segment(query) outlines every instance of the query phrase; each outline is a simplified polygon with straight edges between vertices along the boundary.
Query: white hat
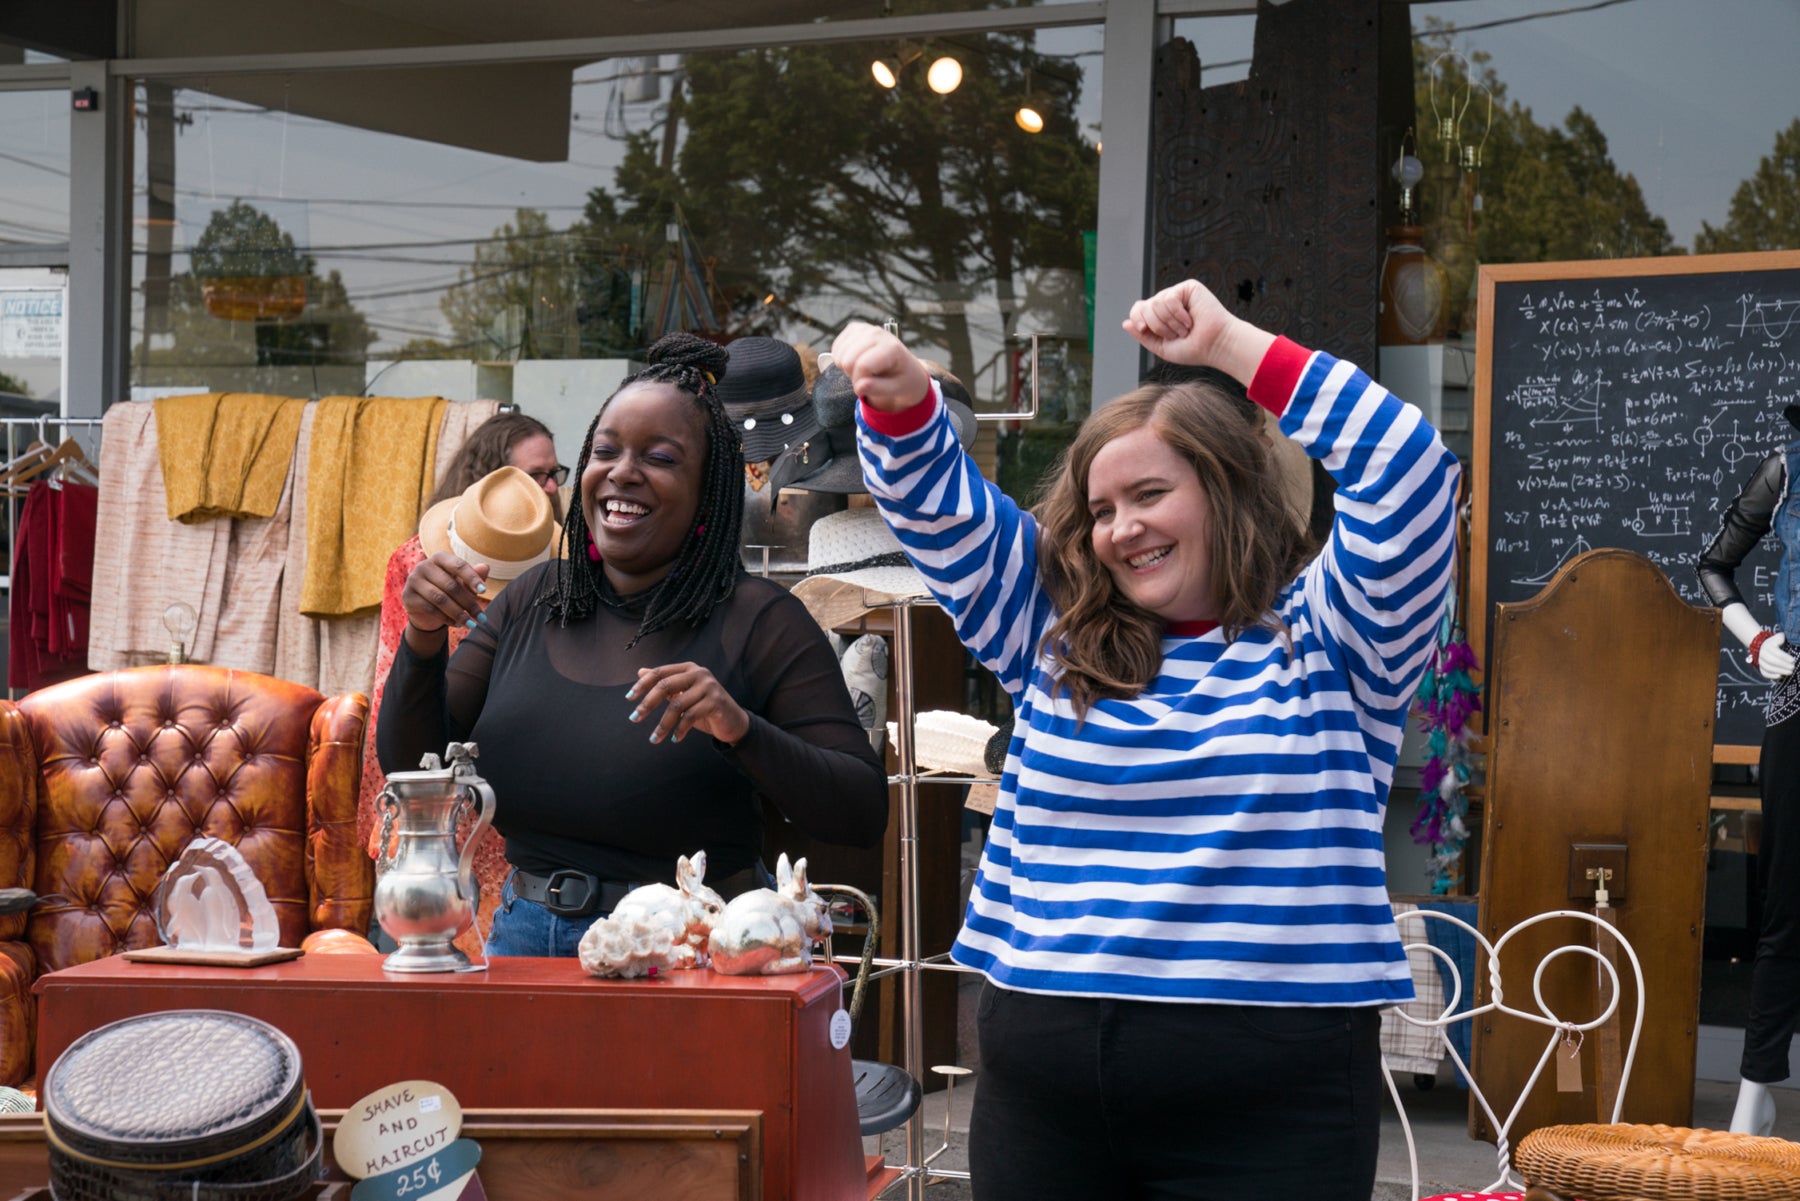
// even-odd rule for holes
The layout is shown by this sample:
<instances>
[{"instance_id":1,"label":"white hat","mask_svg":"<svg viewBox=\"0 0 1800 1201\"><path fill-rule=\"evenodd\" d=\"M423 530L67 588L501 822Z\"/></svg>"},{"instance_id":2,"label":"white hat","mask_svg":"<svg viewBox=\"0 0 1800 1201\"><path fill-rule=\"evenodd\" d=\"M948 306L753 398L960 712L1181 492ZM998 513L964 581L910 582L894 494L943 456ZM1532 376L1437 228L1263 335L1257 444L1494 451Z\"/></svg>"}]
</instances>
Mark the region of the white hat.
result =
<instances>
[{"instance_id":1,"label":"white hat","mask_svg":"<svg viewBox=\"0 0 1800 1201\"><path fill-rule=\"evenodd\" d=\"M803 601L823 628L830 629L845 625L870 610L904 598L930 595L923 579L906 558L900 544L875 507L860 507L827 514L815 521L809 531L806 577L794 585L792 593Z\"/></svg>"},{"instance_id":2,"label":"white hat","mask_svg":"<svg viewBox=\"0 0 1800 1201\"><path fill-rule=\"evenodd\" d=\"M949 771L978 777L989 775L985 760L986 747L999 728L973 716L949 710L928 710L916 714L914 726L914 757L916 765L923 769ZM898 739L897 723L889 722L887 726L890 740Z\"/></svg>"}]
</instances>

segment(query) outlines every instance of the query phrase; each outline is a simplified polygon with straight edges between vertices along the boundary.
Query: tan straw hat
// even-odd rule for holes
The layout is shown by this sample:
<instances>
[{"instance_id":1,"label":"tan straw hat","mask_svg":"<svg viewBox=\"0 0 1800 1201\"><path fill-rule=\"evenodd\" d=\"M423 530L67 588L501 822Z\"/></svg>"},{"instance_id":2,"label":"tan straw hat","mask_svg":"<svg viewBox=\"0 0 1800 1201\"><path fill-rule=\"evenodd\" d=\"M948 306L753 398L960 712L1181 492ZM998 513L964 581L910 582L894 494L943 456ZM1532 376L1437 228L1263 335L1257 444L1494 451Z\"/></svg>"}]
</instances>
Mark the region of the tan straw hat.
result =
<instances>
[{"instance_id":1,"label":"tan straw hat","mask_svg":"<svg viewBox=\"0 0 1800 1201\"><path fill-rule=\"evenodd\" d=\"M830 630L854 621L864 613L902 598L928 596L926 583L904 555L900 544L875 507L858 507L824 515L811 525L808 539L807 576L794 585L791 592L801 600L823 628Z\"/></svg>"},{"instance_id":2,"label":"tan straw hat","mask_svg":"<svg viewBox=\"0 0 1800 1201\"><path fill-rule=\"evenodd\" d=\"M433 505L421 518L419 535L426 554L447 551L471 563L484 563L489 567L488 596L497 595L507 582L554 555L559 531L551 499L529 475L515 467L505 465L470 485L461 495Z\"/></svg>"}]
</instances>

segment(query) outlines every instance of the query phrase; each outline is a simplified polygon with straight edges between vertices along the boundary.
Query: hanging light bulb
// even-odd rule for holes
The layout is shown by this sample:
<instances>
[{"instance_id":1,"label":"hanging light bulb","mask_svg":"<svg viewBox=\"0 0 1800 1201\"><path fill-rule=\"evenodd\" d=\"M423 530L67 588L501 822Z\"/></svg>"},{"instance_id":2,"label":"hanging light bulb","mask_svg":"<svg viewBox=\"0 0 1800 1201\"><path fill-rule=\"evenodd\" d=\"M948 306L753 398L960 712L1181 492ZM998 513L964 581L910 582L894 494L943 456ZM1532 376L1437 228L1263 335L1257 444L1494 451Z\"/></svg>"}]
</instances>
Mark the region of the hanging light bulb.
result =
<instances>
[{"instance_id":1,"label":"hanging light bulb","mask_svg":"<svg viewBox=\"0 0 1800 1201\"><path fill-rule=\"evenodd\" d=\"M885 89L892 89L897 86L900 67L899 60L892 58L877 58L870 63L871 74L877 83Z\"/></svg>"},{"instance_id":2,"label":"hanging light bulb","mask_svg":"<svg viewBox=\"0 0 1800 1201\"><path fill-rule=\"evenodd\" d=\"M1439 54L1428 69L1428 100L1433 113L1437 136L1444 146L1445 161L1454 163L1458 160L1462 121L1471 101L1470 82L1473 76L1472 66L1467 58L1452 49ZM1460 60L1463 72L1460 90L1455 85L1447 70L1443 74L1444 106L1440 108L1439 94L1440 78L1439 65L1447 60Z\"/></svg>"},{"instance_id":3,"label":"hanging light bulb","mask_svg":"<svg viewBox=\"0 0 1800 1201\"><path fill-rule=\"evenodd\" d=\"M1414 131L1409 127L1403 135L1400 153L1390 170L1391 176L1401 185L1400 206L1402 224L1411 225L1417 221L1416 189L1424 176L1424 166L1415 154Z\"/></svg>"},{"instance_id":4,"label":"hanging light bulb","mask_svg":"<svg viewBox=\"0 0 1800 1201\"><path fill-rule=\"evenodd\" d=\"M197 612L190 604L177 600L168 605L163 612L162 621L171 636L171 643L167 658L168 664L180 664L188 662L188 650L193 632L197 624Z\"/></svg>"},{"instance_id":5,"label":"hanging light bulb","mask_svg":"<svg viewBox=\"0 0 1800 1201\"><path fill-rule=\"evenodd\" d=\"M1032 78L1032 67L1028 64L1025 69L1025 98L1015 113L1015 121L1019 128L1027 133L1034 134L1041 132L1045 123L1043 114L1037 106L1037 98L1033 95Z\"/></svg>"},{"instance_id":6,"label":"hanging light bulb","mask_svg":"<svg viewBox=\"0 0 1800 1201\"><path fill-rule=\"evenodd\" d=\"M955 91L962 81L963 71L959 62L953 57L943 56L932 62L927 73L927 82L931 90L941 95L947 95Z\"/></svg>"}]
</instances>

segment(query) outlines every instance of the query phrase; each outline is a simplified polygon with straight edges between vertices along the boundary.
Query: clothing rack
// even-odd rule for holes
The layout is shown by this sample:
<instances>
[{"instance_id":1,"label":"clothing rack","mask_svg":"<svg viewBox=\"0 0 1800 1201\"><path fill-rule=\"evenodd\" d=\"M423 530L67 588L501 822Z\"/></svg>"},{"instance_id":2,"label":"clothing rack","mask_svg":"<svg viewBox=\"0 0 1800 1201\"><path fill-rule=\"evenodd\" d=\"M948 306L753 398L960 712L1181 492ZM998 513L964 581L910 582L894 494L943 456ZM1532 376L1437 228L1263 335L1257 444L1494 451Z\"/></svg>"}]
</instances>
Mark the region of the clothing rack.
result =
<instances>
[{"instance_id":1,"label":"clothing rack","mask_svg":"<svg viewBox=\"0 0 1800 1201\"><path fill-rule=\"evenodd\" d=\"M42 416L0 418L0 462L11 463L35 440L53 445L66 437L74 439L97 469L104 418ZM4 615L10 620L12 551L15 544L22 498L15 489L6 489L5 504L0 507L0 550L4 550L4 570L0 572L0 599L5 604ZM18 691L10 688L5 691L8 699L18 700Z\"/></svg>"},{"instance_id":2,"label":"clothing rack","mask_svg":"<svg viewBox=\"0 0 1800 1201\"><path fill-rule=\"evenodd\" d=\"M98 467L103 418L76 418L45 415L36 417L0 418L4 444L0 461L9 463L23 453L34 440L53 445L63 438L74 438L93 464ZM0 573L0 589L10 593L10 549L16 529L20 497L9 490L4 508L4 526L0 533L9 552L5 571Z\"/></svg>"}]
</instances>

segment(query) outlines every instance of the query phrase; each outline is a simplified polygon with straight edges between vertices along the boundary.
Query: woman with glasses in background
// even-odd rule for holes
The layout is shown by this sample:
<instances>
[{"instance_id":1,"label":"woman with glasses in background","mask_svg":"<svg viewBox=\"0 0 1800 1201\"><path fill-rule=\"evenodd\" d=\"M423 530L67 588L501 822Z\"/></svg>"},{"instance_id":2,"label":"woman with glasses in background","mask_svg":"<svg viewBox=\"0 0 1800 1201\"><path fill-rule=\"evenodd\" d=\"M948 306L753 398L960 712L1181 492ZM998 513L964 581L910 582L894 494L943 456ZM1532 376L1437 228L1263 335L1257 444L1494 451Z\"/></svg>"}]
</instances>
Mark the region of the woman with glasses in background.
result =
<instances>
[{"instance_id":1,"label":"woman with glasses in background","mask_svg":"<svg viewBox=\"0 0 1800 1201\"><path fill-rule=\"evenodd\" d=\"M505 465L525 472L551 499L560 521L565 501L559 490L568 481L569 467L559 463L551 432L541 421L520 413L498 414L475 429L442 474L426 508L462 495L470 486ZM379 820L376 799L386 783L375 750L376 722L389 673L407 621L400 594L410 573L427 555L417 533L394 551L387 566L381 611L380 636L358 807L358 833L372 857L379 851L375 841ZM473 868L481 885L481 929L489 928L492 906L498 901L507 868L501 838L490 832L477 849ZM472 932L464 935L465 953L478 954L479 942ZM451 630L451 650L467 631L459 625ZM369 937L379 940L382 934L372 926Z\"/></svg>"}]
</instances>

